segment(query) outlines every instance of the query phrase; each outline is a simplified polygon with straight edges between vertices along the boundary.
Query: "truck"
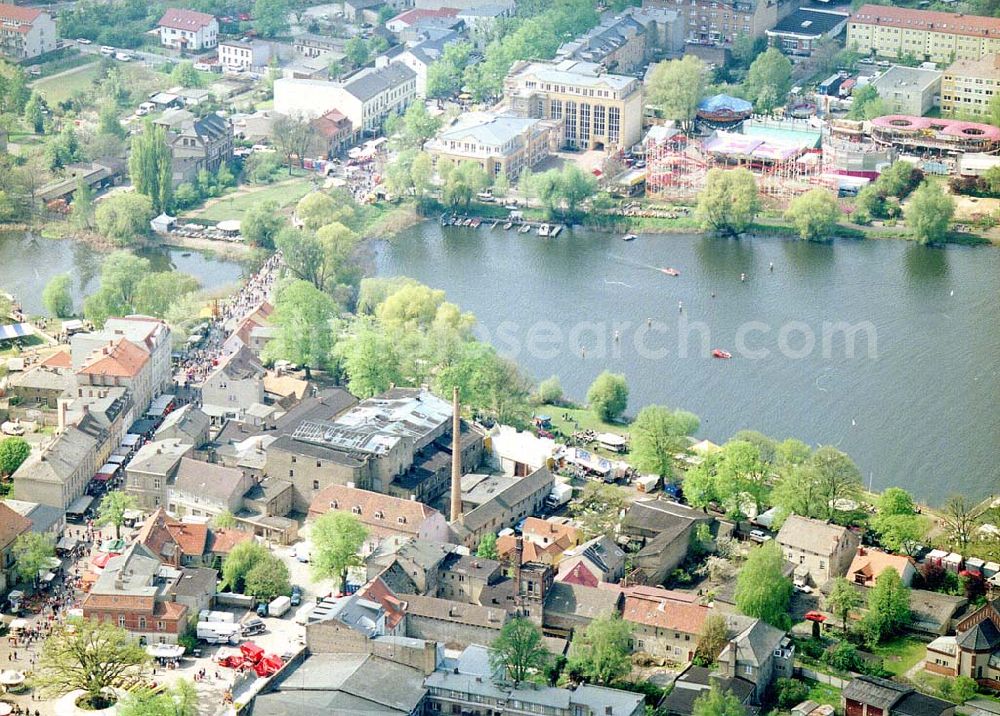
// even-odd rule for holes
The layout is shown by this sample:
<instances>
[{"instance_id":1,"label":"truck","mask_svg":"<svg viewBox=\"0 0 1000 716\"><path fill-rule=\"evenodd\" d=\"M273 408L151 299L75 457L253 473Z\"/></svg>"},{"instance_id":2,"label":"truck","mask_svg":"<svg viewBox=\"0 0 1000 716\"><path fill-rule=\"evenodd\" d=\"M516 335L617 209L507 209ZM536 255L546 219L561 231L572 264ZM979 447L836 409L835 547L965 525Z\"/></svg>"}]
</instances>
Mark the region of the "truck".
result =
<instances>
[{"instance_id":1,"label":"truck","mask_svg":"<svg viewBox=\"0 0 1000 716\"><path fill-rule=\"evenodd\" d=\"M570 501L573 491L571 485L557 482L553 486L551 491L545 502L545 506L550 510L554 510L564 505Z\"/></svg>"},{"instance_id":2,"label":"truck","mask_svg":"<svg viewBox=\"0 0 1000 716\"><path fill-rule=\"evenodd\" d=\"M209 644L237 644L241 636L241 629L240 625L223 622L198 622L196 629L196 635L198 639L204 641Z\"/></svg>"},{"instance_id":3,"label":"truck","mask_svg":"<svg viewBox=\"0 0 1000 716\"><path fill-rule=\"evenodd\" d=\"M235 623L235 615L229 612L215 611L205 609L199 612L199 621L204 622Z\"/></svg>"},{"instance_id":4,"label":"truck","mask_svg":"<svg viewBox=\"0 0 1000 716\"><path fill-rule=\"evenodd\" d=\"M268 604L268 616L273 617L281 617L291 608L291 599L287 596L278 596Z\"/></svg>"}]
</instances>

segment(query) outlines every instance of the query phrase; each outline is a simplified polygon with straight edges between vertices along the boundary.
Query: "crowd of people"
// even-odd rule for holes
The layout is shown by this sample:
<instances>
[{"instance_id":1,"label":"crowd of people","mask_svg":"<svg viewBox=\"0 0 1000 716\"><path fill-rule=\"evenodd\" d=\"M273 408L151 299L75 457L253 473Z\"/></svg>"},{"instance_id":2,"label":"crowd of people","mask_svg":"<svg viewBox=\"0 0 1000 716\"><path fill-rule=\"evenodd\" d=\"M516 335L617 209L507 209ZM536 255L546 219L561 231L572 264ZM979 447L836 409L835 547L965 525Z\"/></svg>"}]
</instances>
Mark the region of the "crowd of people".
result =
<instances>
[{"instance_id":1,"label":"crowd of people","mask_svg":"<svg viewBox=\"0 0 1000 716\"><path fill-rule=\"evenodd\" d=\"M276 253L267 259L258 271L250 276L238 292L219 306L217 314L210 321L197 345L189 349L176 364L175 382L183 388L203 382L224 356L225 344L230 335L237 329L242 321L258 309L263 302L271 299L281 260L280 253Z\"/></svg>"}]
</instances>

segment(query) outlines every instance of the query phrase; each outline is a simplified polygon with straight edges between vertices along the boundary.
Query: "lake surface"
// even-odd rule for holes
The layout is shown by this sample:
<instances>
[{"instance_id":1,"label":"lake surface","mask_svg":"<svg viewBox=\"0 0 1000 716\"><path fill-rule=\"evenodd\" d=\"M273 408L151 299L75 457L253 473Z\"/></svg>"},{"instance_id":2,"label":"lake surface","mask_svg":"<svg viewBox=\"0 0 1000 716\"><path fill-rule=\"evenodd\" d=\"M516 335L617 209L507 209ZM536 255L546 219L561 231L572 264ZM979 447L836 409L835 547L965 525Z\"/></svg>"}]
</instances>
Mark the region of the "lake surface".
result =
<instances>
[{"instance_id":1,"label":"lake surface","mask_svg":"<svg viewBox=\"0 0 1000 716\"><path fill-rule=\"evenodd\" d=\"M739 429L754 428L777 438L797 437L811 444L831 444L851 455L876 489L900 484L928 502L939 503L954 491L981 497L1000 490L1000 251L990 248L926 248L900 241L812 243L770 238L736 241L700 236L642 236L634 242L581 229L552 239L482 227L478 231L426 222L375 248L378 275L408 275L447 292L448 299L477 315L482 335L514 358L538 381L556 373L569 397L582 402L589 384L604 369L625 373L631 393L629 414L651 402L687 409L702 417L700 435L721 443ZM733 353L731 361L711 358L714 347ZM669 278L657 268L676 267L681 276Z\"/></svg>"},{"instance_id":2,"label":"lake surface","mask_svg":"<svg viewBox=\"0 0 1000 716\"><path fill-rule=\"evenodd\" d=\"M17 297L29 314L46 314L41 295L47 281L59 274L68 273L72 275L75 304L78 310L84 297L97 290L102 262L107 254L81 241L48 239L20 232L0 233L0 289ZM194 276L204 288L213 288L238 281L244 270L239 263L207 254L172 248L154 248L136 252L150 261L154 269L160 271L174 269Z\"/></svg>"}]
</instances>

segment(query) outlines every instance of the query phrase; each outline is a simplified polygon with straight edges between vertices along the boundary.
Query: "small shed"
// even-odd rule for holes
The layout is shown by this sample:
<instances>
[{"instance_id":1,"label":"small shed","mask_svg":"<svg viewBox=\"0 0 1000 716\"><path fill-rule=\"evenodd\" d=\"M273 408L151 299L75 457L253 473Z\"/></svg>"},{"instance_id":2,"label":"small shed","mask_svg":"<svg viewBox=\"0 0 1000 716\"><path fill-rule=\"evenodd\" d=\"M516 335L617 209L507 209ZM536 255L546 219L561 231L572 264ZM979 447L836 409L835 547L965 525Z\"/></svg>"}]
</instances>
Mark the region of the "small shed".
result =
<instances>
[{"instance_id":1,"label":"small shed","mask_svg":"<svg viewBox=\"0 0 1000 716\"><path fill-rule=\"evenodd\" d=\"M150 221L151 228L154 232L163 234L167 233L175 227L176 223L176 217L173 217L165 213L162 213Z\"/></svg>"}]
</instances>

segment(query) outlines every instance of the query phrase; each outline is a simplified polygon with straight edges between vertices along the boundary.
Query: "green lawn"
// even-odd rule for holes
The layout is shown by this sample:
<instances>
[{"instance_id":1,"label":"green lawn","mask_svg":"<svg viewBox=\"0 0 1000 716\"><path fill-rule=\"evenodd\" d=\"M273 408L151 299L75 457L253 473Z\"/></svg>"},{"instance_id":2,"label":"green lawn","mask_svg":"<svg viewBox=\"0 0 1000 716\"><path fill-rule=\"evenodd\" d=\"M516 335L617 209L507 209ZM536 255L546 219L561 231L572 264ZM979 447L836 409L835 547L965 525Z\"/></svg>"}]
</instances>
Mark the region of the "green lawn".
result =
<instances>
[{"instance_id":1,"label":"green lawn","mask_svg":"<svg viewBox=\"0 0 1000 716\"><path fill-rule=\"evenodd\" d=\"M306 177L299 177L243 193L221 198L207 208L190 212L185 217L199 220L215 222L230 219L242 219L244 215L251 207L268 200L277 202L280 208L285 208L297 202L312 189L312 180Z\"/></svg>"},{"instance_id":2,"label":"green lawn","mask_svg":"<svg viewBox=\"0 0 1000 716\"><path fill-rule=\"evenodd\" d=\"M79 91L89 89L100 74L100 62L94 61L93 63L82 67L78 70L69 74L41 79L33 83L32 87L38 91L51 104L57 103L66 100Z\"/></svg>"},{"instance_id":3,"label":"green lawn","mask_svg":"<svg viewBox=\"0 0 1000 716\"><path fill-rule=\"evenodd\" d=\"M810 680L804 680L804 682L809 688L809 693L807 699L814 701L820 704L827 704L839 709L841 701L841 690L833 686Z\"/></svg>"},{"instance_id":4,"label":"green lawn","mask_svg":"<svg viewBox=\"0 0 1000 716\"><path fill-rule=\"evenodd\" d=\"M884 667L895 675L902 675L924 659L926 652L926 644L911 638L897 637L878 646L872 652L884 660Z\"/></svg>"}]
</instances>

